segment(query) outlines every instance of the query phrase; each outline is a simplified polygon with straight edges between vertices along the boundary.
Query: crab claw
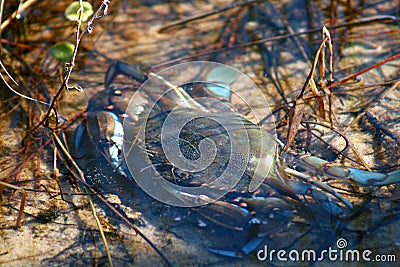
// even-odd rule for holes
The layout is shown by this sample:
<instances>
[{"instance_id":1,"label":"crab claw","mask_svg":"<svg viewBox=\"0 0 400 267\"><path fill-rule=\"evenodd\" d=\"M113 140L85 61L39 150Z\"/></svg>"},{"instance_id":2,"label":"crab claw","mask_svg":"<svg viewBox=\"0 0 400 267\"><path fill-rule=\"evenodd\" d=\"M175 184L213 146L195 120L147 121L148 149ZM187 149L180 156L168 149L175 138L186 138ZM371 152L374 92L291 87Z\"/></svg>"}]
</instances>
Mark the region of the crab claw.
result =
<instances>
[{"instance_id":1,"label":"crab claw","mask_svg":"<svg viewBox=\"0 0 400 267\"><path fill-rule=\"evenodd\" d=\"M122 145L123 139L123 128L121 122L119 122L118 117L112 112L101 111L94 113L90 112L85 120L76 129L74 137L74 144L75 152L79 158L85 156L85 146L95 144L97 147L97 151L101 153L110 164L123 175L126 175L121 166ZM90 153L90 149L86 149Z\"/></svg>"},{"instance_id":2,"label":"crab claw","mask_svg":"<svg viewBox=\"0 0 400 267\"><path fill-rule=\"evenodd\" d=\"M216 254L223 256L238 258L243 258L244 255L247 255L256 249L265 239L265 237L259 237L257 236L252 239L241 248L241 250L237 251L233 251L220 249L214 248L208 248L209 251Z\"/></svg>"},{"instance_id":3,"label":"crab claw","mask_svg":"<svg viewBox=\"0 0 400 267\"><path fill-rule=\"evenodd\" d=\"M126 75L138 81L144 83L147 79L147 77L145 73L139 68L137 66L128 64L120 61L116 61L110 65L106 73L105 78L105 86L108 87L114 80L117 75L120 74Z\"/></svg>"}]
</instances>

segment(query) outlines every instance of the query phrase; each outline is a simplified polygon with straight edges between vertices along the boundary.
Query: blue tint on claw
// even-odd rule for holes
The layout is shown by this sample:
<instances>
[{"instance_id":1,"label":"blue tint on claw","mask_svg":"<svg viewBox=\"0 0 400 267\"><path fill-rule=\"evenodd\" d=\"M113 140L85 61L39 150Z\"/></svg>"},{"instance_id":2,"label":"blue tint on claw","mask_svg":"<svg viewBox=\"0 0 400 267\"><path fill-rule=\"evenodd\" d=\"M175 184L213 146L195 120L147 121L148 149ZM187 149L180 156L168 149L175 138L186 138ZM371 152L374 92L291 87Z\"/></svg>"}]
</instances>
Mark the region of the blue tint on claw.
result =
<instances>
[{"instance_id":1,"label":"blue tint on claw","mask_svg":"<svg viewBox=\"0 0 400 267\"><path fill-rule=\"evenodd\" d=\"M215 83L211 83L206 85L207 89L218 99L220 99L221 98L229 101L231 97L231 89L229 85L220 83L219 84Z\"/></svg>"},{"instance_id":2,"label":"blue tint on claw","mask_svg":"<svg viewBox=\"0 0 400 267\"><path fill-rule=\"evenodd\" d=\"M210 82L206 86L212 94L214 94L216 98L222 98L228 100L230 100L232 92L231 89L231 85L235 82L238 77L239 72L235 69L228 66L222 65L213 69L208 73L207 78L207 82Z\"/></svg>"}]
</instances>

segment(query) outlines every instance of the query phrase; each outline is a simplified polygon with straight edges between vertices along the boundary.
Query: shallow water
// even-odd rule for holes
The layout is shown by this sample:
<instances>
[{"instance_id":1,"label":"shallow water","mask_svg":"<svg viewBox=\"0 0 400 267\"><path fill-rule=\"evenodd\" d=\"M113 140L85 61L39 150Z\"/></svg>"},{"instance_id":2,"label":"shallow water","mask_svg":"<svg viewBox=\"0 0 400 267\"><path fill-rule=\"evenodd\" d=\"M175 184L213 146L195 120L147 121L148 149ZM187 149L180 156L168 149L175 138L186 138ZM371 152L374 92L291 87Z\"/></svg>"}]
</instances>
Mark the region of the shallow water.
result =
<instances>
[{"instance_id":1,"label":"shallow water","mask_svg":"<svg viewBox=\"0 0 400 267\"><path fill-rule=\"evenodd\" d=\"M360 3L340 3L324 1L260 1L248 6L234 8L174 26L172 22L223 7L230 1L183 1L179 3L159 1L111 1L108 16L95 21L93 32L83 37L70 85L79 84L84 92L66 91L58 102L58 112L60 116L71 119L84 110L90 98L104 88L104 76L109 64L116 60L137 64L146 70L159 71L169 65L195 60L207 60L219 62L235 67L250 77L264 93L274 113L279 137L285 140L287 128L284 123L287 103L294 100L304 84L316 51L321 41L321 29L324 24L330 31L334 49L334 79L340 80L400 52L398 15L400 7L395 1L364 1ZM393 185L372 191L376 198L361 208L359 214L353 218L339 222L317 208L304 213L298 212L290 224L277 225L255 252L241 259L233 259L209 253L208 247L240 249L253 234L249 232L230 230L214 224L195 210L167 206L149 197L130 181L112 173L107 163L99 160L86 167L87 179L132 220L137 227L154 243L173 265L183 266L192 265L240 266L273 264L279 266L288 264L277 261L259 261L255 253L266 245L271 249L320 249L333 246L341 236L349 242L348 248L362 250L370 249L375 254L392 254L400 257L399 246L397 185ZM74 203L78 208L61 199L58 193L60 188L53 178L53 143L41 148L50 138L49 132L42 128L28 141L22 139L47 107L17 97L3 85L0 93L2 106L0 138L1 180L27 189L27 200L21 229L14 229L21 201L21 191L4 188L0 216L0 264L7 266L46 265L106 265L108 260L86 196L76 195L77 191L68 180L69 174L59 159L60 183L65 199ZM399 146L399 86L392 88L379 102L377 97L390 88L400 77L399 70L400 60L396 59L358 76L361 81L352 80L334 88L333 106L335 127L346 135L373 170L386 172L398 169L400 161ZM48 103L62 83L64 66L49 55L49 48L57 42L75 42L75 23L67 21L63 15L67 4L59 1L39 1L26 10L22 19L14 22L2 31L2 62L20 86L15 88L27 95ZM114 265L165 265L162 259L118 217L97 199L94 205L106 234ZM318 156L347 166L360 167L359 161L350 148L343 153L351 159L339 157L314 137L308 150ZM331 146L341 150L345 142L326 127L319 127L321 137ZM307 141L305 131L301 131L296 141L296 149L302 151ZM358 262L325 261L315 265L358 265ZM9 16L8 12L18 9L14 3L7 2L3 19ZM314 101L306 110L311 121L316 113L316 105ZM351 198L356 204L368 200L368 194ZM371 123L363 113L368 106L368 113L377 119L378 124ZM375 125L387 127L394 137L378 129ZM311 265L310 261L294 262L289 265ZM121 77L116 81L128 85L131 80ZM349 128L350 123L359 113L362 117ZM249 105L257 105L257 100L248 96ZM29 146L29 151L17 153L22 146ZM246 107L237 106L242 113L247 114ZM351 188L365 193L371 189L357 188ZM208 227L199 227L199 220L206 223ZM75 129L76 123L66 131Z\"/></svg>"}]
</instances>

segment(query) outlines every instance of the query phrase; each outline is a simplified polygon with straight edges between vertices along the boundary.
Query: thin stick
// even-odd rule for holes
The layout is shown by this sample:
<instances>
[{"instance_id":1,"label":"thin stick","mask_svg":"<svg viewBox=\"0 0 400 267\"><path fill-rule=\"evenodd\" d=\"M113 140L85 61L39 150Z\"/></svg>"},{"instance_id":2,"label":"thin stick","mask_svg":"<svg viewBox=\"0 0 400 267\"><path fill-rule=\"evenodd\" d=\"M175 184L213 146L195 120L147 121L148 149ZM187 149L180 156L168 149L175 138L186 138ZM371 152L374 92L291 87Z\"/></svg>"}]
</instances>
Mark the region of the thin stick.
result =
<instances>
[{"instance_id":1,"label":"thin stick","mask_svg":"<svg viewBox=\"0 0 400 267\"><path fill-rule=\"evenodd\" d=\"M209 11L191 16L168 23L165 25L159 28L158 31L160 33L166 32L168 29L191 22L195 20L201 19L213 15L232 9L243 6L252 4L261 1L259 0L251 0L241 3L239 3L229 4L219 9L215 10Z\"/></svg>"},{"instance_id":2,"label":"thin stick","mask_svg":"<svg viewBox=\"0 0 400 267\"><path fill-rule=\"evenodd\" d=\"M80 169L58 137L56 133L53 130L52 134L58 145L60 147L64 154L76 169L79 175L77 178L81 184L82 184L93 194L109 208L120 218L132 229L147 242L150 246L164 261L168 266L174 266L170 262L158 248L153 244L151 240L147 237L133 224L110 203L101 194L96 191L87 183L83 173Z\"/></svg>"},{"instance_id":3,"label":"thin stick","mask_svg":"<svg viewBox=\"0 0 400 267\"><path fill-rule=\"evenodd\" d=\"M400 86L400 81L399 81L389 88L384 90L377 98L370 102L370 104L366 107L365 107L363 111L360 112L359 111L357 115L346 128L343 132L344 133L345 133L370 109L375 106L380 102L380 100L384 98L387 94L395 89Z\"/></svg>"},{"instance_id":4,"label":"thin stick","mask_svg":"<svg viewBox=\"0 0 400 267\"><path fill-rule=\"evenodd\" d=\"M398 136L394 133L385 125L384 125L378 121L378 120L372 113L368 112L366 112L365 115L367 119L376 129L376 130L380 131L391 138L395 141L396 141L398 146L400 146L400 137Z\"/></svg>"},{"instance_id":5,"label":"thin stick","mask_svg":"<svg viewBox=\"0 0 400 267\"><path fill-rule=\"evenodd\" d=\"M380 66L394 60L398 58L400 58L400 53L399 53L395 55L387 58L362 70L343 79L339 81L328 86L327 88L330 89L336 86L338 86L348 81L353 79L362 74L369 71L370 70Z\"/></svg>"},{"instance_id":6,"label":"thin stick","mask_svg":"<svg viewBox=\"0 0 400 267\"><path fill-rule=\"evenodd\" d=\"M2 23L1 22L1 26L0 31L3 31L11 22L12 21L16 18L18 14L24 11L34 3L38 0L28 0L21 5L20 5L18 9L12 13L10 17Z\"/></svg>"},{"instance_id":7,"label":"thin stick","mask_svg":"<svg viewBox=\"0 0 400 267\"><path fill-rule=\"evenodd\" d=\"M26 200L26 191L24 188L16 186L13 185L2 181L0 181L0 185L11 188L17 190L21 190L22 194L20 206L17 219L16 225L17 229L21 227L21 223L24 211L24 208Z\"/></svg>"},{"instance_id":8,"label":"thin stick","mask_svg":"<svg viewBox=\"0 0 400 267\"><path fill-rule=\"evenodd\" d=\"M11 87L11 84L10 86L1 72L0 71L0 76L3 81L10 90L17 95L26 99L40 103L45 105L50 106L48 103L32 98L25 95L21 93L20 93ZM19 85L18 84L9 73L2 62L0 60L0 66L4 71L7 76L17 85Z\"/></svg>"},{"instance_id":9,"label":"thin stick","mask_svg":"<svg viewBox=\"0 0 400 267\"><path fill-rule=\"evenodd\" d=\"M179 62L197 57L201 57L220 52L233 50L242 48L261 43L266 43L279 40L286 39L291 37L314 33L320 31L321 27L316 28L291 34L288 34L272 37L262 39L237 45L235 46L222 48L204 52L194 55L186 56L178 58L155 65L154 65L149 69L154 69ZM398 21L396 17L387 15L381 16L373 16L366 18L354 20L347 23L343 23L335 25L329 26L330 29L334 29L346 27L359 25L363 26L368 23L379 21L385 21L396 22Z\"/></svg>"},{"instance_id":10,"label":"thin stick","mask_svg":"<svg viewBox=\"0 0 400 267\"><path fill-rule=\"evenodd\" d=\"M103 241L105 250L107 255L109 267L113 267L113 264L112 259L106 238L100 221L96 213L96 211L91 198L89 196L89 201L93 216L94 217L100 233L101 237Z\"/></svg>"},{"instance_id":11,"label":"thin stick","mask_svg":"<svg viewBox=\"0 0 400 267\"><path fill-rule=\"evenodd\" d=\"M67 72L65 76L62 84L56 93L51 102L48 110L46 114L41 121L30 130L32 132L37 129L41 125L43 125L50 115L53 110L56 106L56 102L62 93L64 88L68 88L68 83L74 67L79 46L83 36L87 33L91 33L93 21L96 19L106 15L108 8L108 3L111 1L104 0L99 8L89 21L85 30L81 33L80 27L81 29L83 10L83 5L82 0L80 0L80 8L78 14L79 14L77 23L76 32L76 43L74 48L73 55L71 62L67 66ZM101 10L103 10L103 14L99 15Z\"/></svg>"},{"instance_id":12,"label":"thin stick","mask_svg":"<svg viewBox=\"0 0 400 267\"><path fill-rule=\"evenodd\" d=\"M5 0L1 0L0 5L0 24L2 24L3 15ZM0 28L0 54L2 50L2 31Z\"/></svg>"}]
</instances>

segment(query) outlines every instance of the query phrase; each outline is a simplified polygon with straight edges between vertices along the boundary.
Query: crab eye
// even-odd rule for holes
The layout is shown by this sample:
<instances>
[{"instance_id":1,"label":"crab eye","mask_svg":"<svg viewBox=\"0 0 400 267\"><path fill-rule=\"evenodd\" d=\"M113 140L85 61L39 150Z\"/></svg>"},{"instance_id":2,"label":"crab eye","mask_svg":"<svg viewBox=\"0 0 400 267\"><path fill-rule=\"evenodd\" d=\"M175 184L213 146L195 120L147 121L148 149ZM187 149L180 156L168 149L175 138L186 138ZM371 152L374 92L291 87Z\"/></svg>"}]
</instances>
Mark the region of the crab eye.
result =
<instances>
[{"instance_id":1,"label":"crab eye","mask_svg":"<svg viewBox=\"0 0 400 267\"><path fill-rule=\"evenodd\" d=\"M113 95L116 96L122 96L122 91L118 89L117 89L113 91Z\"/></svg>"}]
</instances>

